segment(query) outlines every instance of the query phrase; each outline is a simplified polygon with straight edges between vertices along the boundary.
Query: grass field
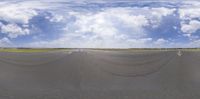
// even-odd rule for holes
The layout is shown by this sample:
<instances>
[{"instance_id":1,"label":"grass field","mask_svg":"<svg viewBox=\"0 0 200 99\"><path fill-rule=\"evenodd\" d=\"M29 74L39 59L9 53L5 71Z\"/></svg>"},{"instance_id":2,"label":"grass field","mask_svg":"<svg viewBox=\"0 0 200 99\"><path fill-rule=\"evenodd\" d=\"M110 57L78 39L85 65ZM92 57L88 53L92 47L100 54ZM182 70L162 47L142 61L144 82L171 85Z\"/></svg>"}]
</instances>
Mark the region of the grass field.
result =
<instances>
[{"instance_id":1,"label":"grass field","mask_svg":"<svg viewBox=\"0 0 200 99\"><path fill-rule=\"evenodd\" d=\"M69 50L67 49L58 49L54 48L56 49L52 48L46 48L42 49L44 48L40 48L32 49L33 48L28 49L24 49L10 48L2 48L1 50L0 48L0 52L22 52L23 54L23 52L27 53L38 52L47 52L52 51L65 50Z\"/></svg>"},{"instance_id":2,"label":"grass field","mask_svg":"<svg viewBox=\"0 0 200 99\"><path fill-rule=\"evenodd\" d=\"M177 50L186 51L200 51L200 48L135 48L121 49L109 48L105 49L103 48L98 49L99 48L95 49L92 50L98 50L113 51L179 51Z\"/></svg>"},{"instance_id":3,"label":"grass field","mask_svg":"<svg viewBox=\"0 0 200 99\"><path fill-rule=\"evenodd\" d=\"M200 51L200 48L133 48L125 49L109 48L85 48L87 49L96 50L111 51L135 51L133 52L137 51L135 52L146 51L179 51L177 50L186 51ZM57 51L62 51L60 50L65 51L75 49L77 48L0 48L0 52L23 52L27 53L38 52L42 52ZM84 49L83 47L82 49Z\"/></svg>"}]
</instances>

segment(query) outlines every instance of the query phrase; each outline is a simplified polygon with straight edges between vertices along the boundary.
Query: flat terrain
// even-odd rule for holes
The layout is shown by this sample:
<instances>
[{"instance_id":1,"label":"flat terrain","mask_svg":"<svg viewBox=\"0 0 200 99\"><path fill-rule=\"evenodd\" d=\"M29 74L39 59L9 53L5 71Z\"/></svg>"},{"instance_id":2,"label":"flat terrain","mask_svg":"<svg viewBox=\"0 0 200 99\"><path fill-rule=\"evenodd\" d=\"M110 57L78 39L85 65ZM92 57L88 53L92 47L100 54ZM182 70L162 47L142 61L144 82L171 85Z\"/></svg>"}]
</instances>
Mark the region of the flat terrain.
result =
<instances>
[{"instance_id":1,"label":"flat terrain","mask_svg":"<svg viewBox=\"0 0 200 99\"><path fill-rule=\"evenodd\" d=\"M21 51L22 53L15 51L0 51L0 99L200 99L200 51L179 51L173 50L169 51L165 50L164 51L154 50L149 51L147 50L143 51L121 50L101 50L79 49L72 50L63 50L31 52Z\"/></svg>"}]
</instances>

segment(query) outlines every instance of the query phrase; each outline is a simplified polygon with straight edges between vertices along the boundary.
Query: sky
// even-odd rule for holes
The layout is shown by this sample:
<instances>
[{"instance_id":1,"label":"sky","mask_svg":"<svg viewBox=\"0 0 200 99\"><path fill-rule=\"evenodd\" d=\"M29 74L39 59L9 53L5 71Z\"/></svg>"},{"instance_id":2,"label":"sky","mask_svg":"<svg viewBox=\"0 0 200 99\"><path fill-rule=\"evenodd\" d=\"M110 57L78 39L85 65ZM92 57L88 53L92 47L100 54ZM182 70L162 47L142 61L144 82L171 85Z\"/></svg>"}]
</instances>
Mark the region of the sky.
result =
<instances>
[{"instance_id":1,"label":"sky","mask_svg":"<svg viewBox=\"0 0 200 99\"><path fill-rule=\"evenodd\" d=\"M160 0L90 0L30 0L0 0L0 47L21 47L44 48L181 48L187 48L200 47L200 1L190 1L176 0L172 1L168 0L164 1Z\"/></svg>"}]
</instances>

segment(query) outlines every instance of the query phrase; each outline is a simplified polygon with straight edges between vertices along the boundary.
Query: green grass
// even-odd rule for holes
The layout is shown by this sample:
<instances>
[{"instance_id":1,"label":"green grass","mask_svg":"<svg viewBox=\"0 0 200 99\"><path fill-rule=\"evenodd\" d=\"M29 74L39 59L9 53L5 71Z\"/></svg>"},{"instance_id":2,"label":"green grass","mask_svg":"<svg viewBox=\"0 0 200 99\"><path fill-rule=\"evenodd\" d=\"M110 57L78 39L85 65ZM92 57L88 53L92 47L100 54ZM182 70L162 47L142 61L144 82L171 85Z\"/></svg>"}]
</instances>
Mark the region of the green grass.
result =
<instances>
[{"instance_id":1,"label":"green grass","mask_svg":"<svg viewBox=\"0 0 200 99\"><path fill-rule=\"evenodd\" d=\"M186 51L200 51L200 48L135 48L121 49L117 49L113 48L112 50L112 48L108 49L110 48L106 49L102 48L97 49L99 48L95 49L95 48L92 50L97 50L112 51L139 51L137 52L144 51L179 51L177 50Z\"/></svg>"},{"instance_id":2,"label":"green grass","mask_svg":"<svg viewBox=\"0 0 200 99\"><path fill-rule=\"evenodd\" d=\"M129 51L140 52L149 51L147 52L152 51L179 51L177 50L186 51L200 51L200 48L178 48L180 49L174 48L165 48L167 49L163 48L137 48L123 49L111 48L113 49L99 48L90 48L93 50L97 50L112 51ZM41 52L57 51L65 51L72 50L72 48L0 48L0 52L20 52L24 53L22 52L26 53Z\"/></svg>"},{"instance_id":3,"label":"green grass","mask_svg":"<svg viewBox=\"0 0 200 99\"><path fill-rule=\"evenodd\" d=\"M183 49L183 51L200 51L200 48L196 49Z\"/></svg>"},{"instance_id":4,"label":"green grass","mask_svg":"<svg viewBox=\"0 0 200 99\"><path fill-rule=\"evenodd\" d=\"M108 49L110 48L106 49L100 48L98 49L92 49L94 50L98 50L111 51L161 51L166 50L168 49L164 49L152 48L153 49L149 48L148 49L146 48L134 48L120 49L115 48L117 49L113 48Z\"/></svg>"},{"instance_id":5,"label":"green grass","mask_svg":"<svg viewBox=\"0 0 200 99\"><path fill-rule=\"evenodd\" d=\"M50 48L38 49L40 48L36 49L24 49L10 48L3 48L5 49L0 49L0 52L20 52L24 53L22 52L27 53L40 52L46 52L53 51L64 50L68 50L66 49L56 49Z\"/></svg>"}]
</instances>

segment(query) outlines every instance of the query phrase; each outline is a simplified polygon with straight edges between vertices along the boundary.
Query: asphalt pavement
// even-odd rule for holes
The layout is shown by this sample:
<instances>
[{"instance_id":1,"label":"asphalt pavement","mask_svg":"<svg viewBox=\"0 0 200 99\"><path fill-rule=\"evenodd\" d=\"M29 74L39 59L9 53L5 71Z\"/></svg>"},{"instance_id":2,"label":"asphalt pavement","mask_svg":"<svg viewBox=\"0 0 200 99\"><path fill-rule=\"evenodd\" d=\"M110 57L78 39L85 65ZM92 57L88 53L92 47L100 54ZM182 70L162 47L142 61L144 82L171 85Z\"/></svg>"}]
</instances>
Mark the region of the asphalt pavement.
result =
<instances>
[{"instance_id":1,"label":"asphalt pavement","mask_svg":"<svg viewBox=\"0 0 200 99\"><path fill-rule=\"evenodd\" d=\"M200 52L196 51L123 51L87 50L72 50L70 51L54 51L50 52L28 53L18 53L0 52L0 99L199 99L200 97Z\"/></svg>"}]
</instances>

